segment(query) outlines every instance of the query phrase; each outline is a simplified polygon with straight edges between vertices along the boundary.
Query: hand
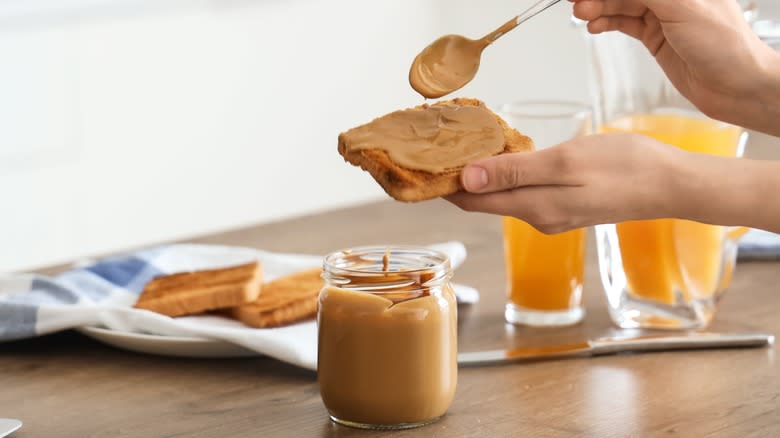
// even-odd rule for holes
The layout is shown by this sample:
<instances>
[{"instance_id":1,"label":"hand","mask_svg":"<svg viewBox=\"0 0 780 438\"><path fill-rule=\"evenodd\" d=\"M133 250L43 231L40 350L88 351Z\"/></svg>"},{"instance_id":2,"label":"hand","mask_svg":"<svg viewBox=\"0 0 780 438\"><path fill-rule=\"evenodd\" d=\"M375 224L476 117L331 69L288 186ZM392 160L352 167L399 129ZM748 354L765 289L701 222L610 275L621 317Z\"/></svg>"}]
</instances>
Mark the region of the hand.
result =
<instances>
[{"instance_id":1,"label":"hand","mask_svg":"<svg viewBox=\"0 0 780 438\"><path fill-rule=\"evenodd\" d=\"M489 158L466 167L460 177L466 191L447 197L449 201L467 211L477 211L517 217L545 233L556 233L596 224L621 222L626 220L668 217L673 214L673 203L668 201L674 196L675 171L680 162L685 160L686 153L643 136L628 134L606 134L578 138L554 147L536 152L507 154Z\"/></svg>"},{"instance_id":2,"label":"hand","mask_svg":"<svg viewBox=\"0 0 780 438\"><path fill-rule=\"evenodd\" d=\"M737 2L731 0L569 0L574 2L574 15L588 22L588 30L595 34L616 30L638 39L646 46L678 90L704 113L715 118L780 136L780 56L756 36L744 19Z\"/></svg>"}]
</instances>

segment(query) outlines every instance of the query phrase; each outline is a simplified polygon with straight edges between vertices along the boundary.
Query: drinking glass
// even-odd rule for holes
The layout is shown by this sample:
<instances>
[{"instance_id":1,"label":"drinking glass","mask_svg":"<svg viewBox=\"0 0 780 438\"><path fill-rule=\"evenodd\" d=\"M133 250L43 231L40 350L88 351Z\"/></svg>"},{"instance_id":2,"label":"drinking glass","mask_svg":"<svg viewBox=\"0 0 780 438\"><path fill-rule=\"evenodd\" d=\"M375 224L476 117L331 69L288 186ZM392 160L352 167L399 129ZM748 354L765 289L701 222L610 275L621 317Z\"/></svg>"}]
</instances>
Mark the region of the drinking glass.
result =
<instances>
[{"instance_id":1,"label":"drinking glass","mask_svg":"<svg viewBox=\"0 0 780 438\"><path fill-rule=\"evenodd\" d=\"M507 217L503 218L506 277L508 301L505 310L505 318L508 323L538 326L556 326L576 324L581 321L585 313L582 304L585 244L585 229L579 229L555 235L545 235L519 219ZM579 103L559 101L527 101L508 104L501 107L500 114L509 124L533 139L537 149L543 149L592 132L593 121L591 108Z\"/></svg>"}]
</instances>

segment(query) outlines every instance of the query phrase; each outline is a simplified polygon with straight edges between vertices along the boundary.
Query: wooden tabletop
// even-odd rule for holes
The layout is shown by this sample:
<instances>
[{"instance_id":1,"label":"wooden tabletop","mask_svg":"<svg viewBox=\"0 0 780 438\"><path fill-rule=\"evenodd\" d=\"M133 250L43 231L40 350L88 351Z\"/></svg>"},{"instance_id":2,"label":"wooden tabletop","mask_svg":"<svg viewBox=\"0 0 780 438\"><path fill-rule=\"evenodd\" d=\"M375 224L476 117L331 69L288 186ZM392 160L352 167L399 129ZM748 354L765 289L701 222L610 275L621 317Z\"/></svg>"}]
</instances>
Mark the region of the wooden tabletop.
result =
<instances>
[{"instance_id":1,"label":"wooden tabletop","mask_svg":"<svg viewBox=\"0 0 780 438\"><path fill-rule=\"evenodd\" d=\"M424 428L395 433L359 431L331 424L320 399L315 374L266 358L209 360L177 359L136 354L109 348L72 332L0 345L0 416L22 419L25 425L13 438L46 437L465 437L673 436L690 437L780 437L780 367L775 359L777 348L643 354L461 369L455 401L444 420ZM612 333L596 268L593 245L589 245L585 292L588 315L582 325L565 329L533 329L509 326L503 322L504 287L500 219L491 216L464 213L441 201L416 205L384 202L206 237L199 242L252 246L269 250L321 254L339 248L365 244L401 243L420 244L461 239L470 251L467 261L456 273L456 281L478 287L483 295L479 304L460 310L460 351L578 340ZM712 330L780 332L780 263L748 263L739 266L732 286L722 303Z\"/></svg>"}]
</instances>

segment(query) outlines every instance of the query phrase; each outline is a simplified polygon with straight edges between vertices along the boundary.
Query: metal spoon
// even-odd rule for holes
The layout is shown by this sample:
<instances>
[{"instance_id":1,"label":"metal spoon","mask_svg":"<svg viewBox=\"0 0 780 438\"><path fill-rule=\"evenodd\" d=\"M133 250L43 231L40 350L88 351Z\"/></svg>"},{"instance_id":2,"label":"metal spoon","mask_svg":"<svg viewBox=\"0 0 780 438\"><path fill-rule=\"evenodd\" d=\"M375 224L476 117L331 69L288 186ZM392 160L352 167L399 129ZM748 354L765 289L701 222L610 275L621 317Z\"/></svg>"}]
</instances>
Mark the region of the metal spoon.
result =
<instances>
[{"instance_id":1,"label":"metal spoon","mask_svg":"<svg viewBox=\"0 0 780 438\"><path fill-rule=\"evenodd\" d=\"M409 78L411 86L422 95L427 98L436 98L441 97L461 88L473 79L479 68L481 55L484 49L502 36L515 28L519 25L559 2L561 0L539 0L526 10L481 39L474 40L458 35L447 35L438 39L424 49L414 60L410 70Z\"/></svg>"}]
</instances>

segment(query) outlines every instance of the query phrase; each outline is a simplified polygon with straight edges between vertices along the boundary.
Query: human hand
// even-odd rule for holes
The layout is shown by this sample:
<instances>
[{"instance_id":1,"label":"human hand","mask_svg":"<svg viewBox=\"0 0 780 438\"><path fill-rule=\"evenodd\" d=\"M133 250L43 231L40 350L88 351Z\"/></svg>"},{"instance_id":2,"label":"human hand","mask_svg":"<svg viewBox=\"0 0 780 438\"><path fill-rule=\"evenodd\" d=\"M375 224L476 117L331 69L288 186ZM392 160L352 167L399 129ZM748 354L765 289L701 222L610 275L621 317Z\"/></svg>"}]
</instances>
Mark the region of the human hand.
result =
<instances>
[{"instance_id":1,"label":"human hand","mask_svg":"<svg viewBox=\"0 0 780 438\"><path fill-rule=\"evenodd\" d=\"M780 56L758 38L743 17L738 3L732 0L571 0L574 4L574 15L588 22L588 30L595 34L616 30L638 39L646 46L678 90L703 112L711 117L780 136Z\"/></svg>"},{"instance_id":2,"label":"human hand","mask_svg":"<svg viewBox=\"0 0 780 438\"><path fill-rule=\"evenodd\" d=\"M685 200L675 199L678 166L685 163L687 153L646 137L632 134L608 134L581 137L554 147L535 152L504 154L483 160L466 167L460 177L466 191L445 198L466 211L476 211L517 217L545 233L556 233L596 224L621 222L626 220L668 217L674 216L676 204Z\"/></svg>"}]
</instances>

